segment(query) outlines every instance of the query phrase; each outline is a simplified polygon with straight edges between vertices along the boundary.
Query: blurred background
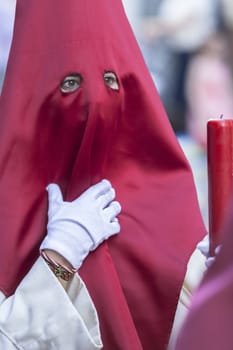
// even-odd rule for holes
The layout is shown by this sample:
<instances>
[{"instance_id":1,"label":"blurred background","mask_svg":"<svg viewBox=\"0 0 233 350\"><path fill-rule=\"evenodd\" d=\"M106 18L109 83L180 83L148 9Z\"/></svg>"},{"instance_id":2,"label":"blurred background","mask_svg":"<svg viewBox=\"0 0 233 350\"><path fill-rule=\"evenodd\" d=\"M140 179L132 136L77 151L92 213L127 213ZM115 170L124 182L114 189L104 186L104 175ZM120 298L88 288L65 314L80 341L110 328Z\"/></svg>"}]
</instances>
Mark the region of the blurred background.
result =
<instances>
[{"instance_id":1,"label":"blurred background","mask_svg":"<svg viewBox=\"0 0 233 350\"><path fill-rule=\"evenodd\" d=\"M156 87L160 95L172 126L183 149L192 167L200 205L205 224L208 228L208 220L206 150L206 123L209 118L217 118L221 115L229 118L233 118L233 81L232 77L233 67L233 0L123 0L126 12L135 34ZM0 91L3 82L12 35L16 0L2 0L0 4Z\"/></svg>"}]
</instances>

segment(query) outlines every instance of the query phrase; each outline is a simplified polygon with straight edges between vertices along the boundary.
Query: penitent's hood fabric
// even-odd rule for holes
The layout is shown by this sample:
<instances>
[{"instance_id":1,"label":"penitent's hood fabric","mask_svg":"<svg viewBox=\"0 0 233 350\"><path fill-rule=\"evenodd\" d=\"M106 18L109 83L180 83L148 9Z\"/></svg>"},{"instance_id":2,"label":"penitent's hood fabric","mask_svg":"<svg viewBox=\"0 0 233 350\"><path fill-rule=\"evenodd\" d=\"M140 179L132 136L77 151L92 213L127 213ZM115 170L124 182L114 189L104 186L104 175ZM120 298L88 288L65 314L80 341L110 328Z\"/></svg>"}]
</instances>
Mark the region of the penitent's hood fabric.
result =
<instances>
[{"instance_id":1,"label":"penitent's hood fabric","mask_svg":"<svg viewBox=\"0 0 233 350\"><path fill-rule=\"evenodd\" d=\"M180 290L186 269L186 264L196 244L204 236L205 231L199 210L191 172L170 125L126 17L120 0L18 0L13 40L0 103L1 124L0 133L0 230L1 234L0 255L0 289L9 296L38 256L38 247L46 232L47 210L47 195L45 188L51 181L60 184L66 200L72 200L92 184L104 178L111 180L122 207L120 217L121 233L104 243L86 259L80 273L86 283L98 311L105 350L165 349L172 323ZM70 73L79 73L82 77L80 88L73 93L63 94L60 90L60 82ZM104 84L103 74L110 71L116 74L120 87L119 91L113 90Z\"/></svg>"}]
</instances>

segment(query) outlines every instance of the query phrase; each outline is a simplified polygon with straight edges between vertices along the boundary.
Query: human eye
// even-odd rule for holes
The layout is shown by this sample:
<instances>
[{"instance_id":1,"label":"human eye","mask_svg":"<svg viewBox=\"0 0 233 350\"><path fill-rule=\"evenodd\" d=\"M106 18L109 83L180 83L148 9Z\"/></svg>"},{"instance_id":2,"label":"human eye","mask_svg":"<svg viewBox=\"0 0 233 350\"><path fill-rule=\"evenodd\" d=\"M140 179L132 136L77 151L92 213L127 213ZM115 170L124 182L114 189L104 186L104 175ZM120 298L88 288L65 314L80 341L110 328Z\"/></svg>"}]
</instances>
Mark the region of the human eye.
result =
<instances>
[{"instance_id":1,"label":"human eye","mask_svg":"<svg viewBox=\"0 0 233 350\"><path fill-rule=\"evenodd\" d=\"M104 73L104 81L107 86L114 90L119 90L119 85L117 77L114 72L109 71Z\"/></svg>"},{"instance_id":2,"label":"human eye","mask_svg":"<svg viewBox=\"0 0 233 350\"><path fill-rule=\"evenodd\" d=\"M72 74L67 75L63 80L60 85L60 89L62 93L66 94L74 92L80 87L82 81L82 77L80 74L76 73L72 73Z\"/></svg>"}]
</instances>

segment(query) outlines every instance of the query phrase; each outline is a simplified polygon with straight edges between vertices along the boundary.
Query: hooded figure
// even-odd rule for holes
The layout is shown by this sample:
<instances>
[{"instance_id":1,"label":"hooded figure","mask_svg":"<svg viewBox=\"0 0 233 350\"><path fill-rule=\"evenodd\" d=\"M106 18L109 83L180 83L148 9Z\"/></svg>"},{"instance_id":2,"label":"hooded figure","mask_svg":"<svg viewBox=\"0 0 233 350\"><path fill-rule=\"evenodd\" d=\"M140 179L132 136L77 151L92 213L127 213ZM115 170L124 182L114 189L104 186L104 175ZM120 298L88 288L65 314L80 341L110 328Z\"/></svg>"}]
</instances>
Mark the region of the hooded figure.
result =
<instances>
[{"instance_id":1,"label":"hooded figure","mask_svg":"<svg viewBox=\"0 0 233 350\"><path fill-rule=\"evenodd\" d=\"M18 0L13 40L0 103L1 124L0 135L0 216L1 234L0 257L0 289L6 296L11 294L38 256L38 247L46 232L47 196L44 189L51 181L60 184L65 200L73 200L91 185L104 178L109 179L115 188L122 210L120 217L121 233L101 245L96 251L89 255L80 271L94 302L99 316L104 348L108 350L165 349L167 344L188 260L197 243L205 234L205 229L201 218L190 168L178 144L126 17L120 0L94 0L40 0Z\"/></svg>"},{"instance_id":2,"label":"hooded figure","mask_svg":"<svg viewBox=\"0 0 233 350\"><path fill-rule=\"evenodd\" d=\"M233 241L232 237L233 217L233 197L228 210L228 215L222 228L222 247L214 262L205 275L201 284L193 296L192 304L187 318L179 335L175 350L204 350L208 349L215 350L233 350L233 335L232 331L233 313L233 302L232 298L233 292Z\"/></svg>"}]
</instances>

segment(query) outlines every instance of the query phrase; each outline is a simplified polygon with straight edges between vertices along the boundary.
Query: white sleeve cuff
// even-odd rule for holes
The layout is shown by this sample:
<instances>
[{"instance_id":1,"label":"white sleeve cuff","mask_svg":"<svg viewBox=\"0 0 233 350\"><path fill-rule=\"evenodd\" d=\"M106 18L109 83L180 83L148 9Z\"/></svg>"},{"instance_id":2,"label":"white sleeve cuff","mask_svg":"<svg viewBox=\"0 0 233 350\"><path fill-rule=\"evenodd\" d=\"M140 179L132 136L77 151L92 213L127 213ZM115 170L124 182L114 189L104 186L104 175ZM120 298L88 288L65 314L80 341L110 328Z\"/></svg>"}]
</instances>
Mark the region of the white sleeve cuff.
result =
<instances>
[{"instance_id":1,"label":"white sleeve cuff","mask_svg":"<svg viewBox=\"0 0 233 350\"><path fill-rule=\"evenodd\" d=\"M30 271L22 281L18 287L14 295L5 299L0 306L0 333L5 335L20 347L27 349L49 349L84 350L101 349L102 345L97 314L91 298L83 281L78 275L74 276L67 294L55 276L40 256Z\"/></svg>"}]
</instances>

